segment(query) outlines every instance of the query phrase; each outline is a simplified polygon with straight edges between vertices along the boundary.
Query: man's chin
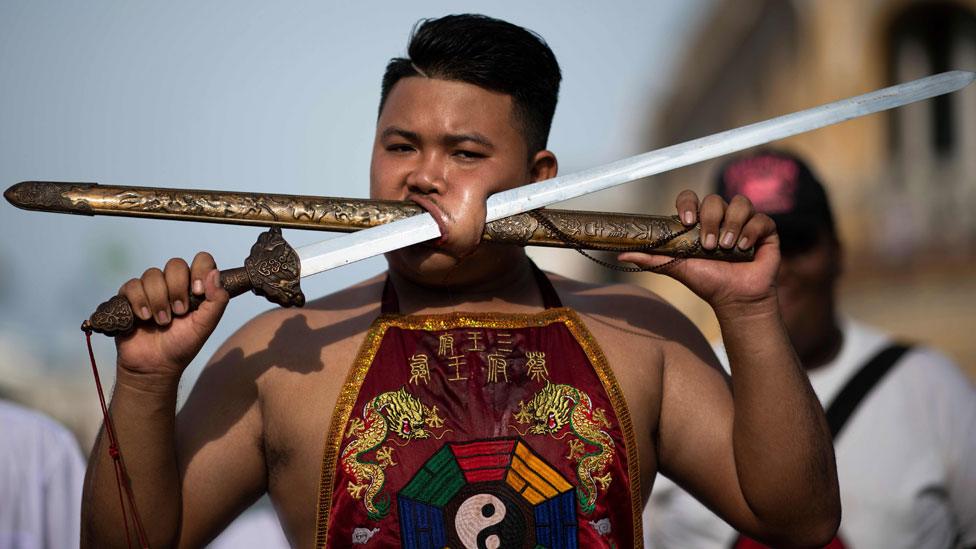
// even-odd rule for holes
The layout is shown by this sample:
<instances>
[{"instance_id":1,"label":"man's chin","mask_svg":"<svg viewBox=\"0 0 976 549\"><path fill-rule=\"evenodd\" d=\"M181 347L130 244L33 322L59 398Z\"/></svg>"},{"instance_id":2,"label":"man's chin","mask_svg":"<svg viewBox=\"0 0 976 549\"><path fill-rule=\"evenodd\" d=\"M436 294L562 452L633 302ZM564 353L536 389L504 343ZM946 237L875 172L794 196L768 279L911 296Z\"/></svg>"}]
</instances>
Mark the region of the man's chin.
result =
<instances>
[{"instance_id":1,"label":"man's chin","mask_svg":"<svg viewBox=\"0 0 976 549\"><path fill-rule=\"evenodd\" d=\"M390 268L405 277L419 283L435 284L443 281L450 272L457 268L461 260L455 257L443 249L431 244L422 243L393 251L385 254Z\"/></svg>"}]
</instances>

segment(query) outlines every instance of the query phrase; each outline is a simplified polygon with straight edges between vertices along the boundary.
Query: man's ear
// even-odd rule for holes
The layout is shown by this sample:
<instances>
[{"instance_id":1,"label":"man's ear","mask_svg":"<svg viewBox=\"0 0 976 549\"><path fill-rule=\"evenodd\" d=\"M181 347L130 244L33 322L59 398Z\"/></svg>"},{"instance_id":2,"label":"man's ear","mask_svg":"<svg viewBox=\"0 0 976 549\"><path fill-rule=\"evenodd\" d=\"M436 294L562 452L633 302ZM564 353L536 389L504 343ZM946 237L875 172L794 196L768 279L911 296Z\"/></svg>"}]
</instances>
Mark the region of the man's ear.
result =
<instances>
[{"instance_id":1,"label":"man's ear","mask_svg":"<svg viewBox=\"0 0 976 549\"><path fill-rule=\"evenodd\" d=\"M534 154L530 160L529 170L530 174L530 182L535 182L544 180L555 177L558 172L558 162L554 153L548 150L540 150Z\"/></svg>"}]
</instances>

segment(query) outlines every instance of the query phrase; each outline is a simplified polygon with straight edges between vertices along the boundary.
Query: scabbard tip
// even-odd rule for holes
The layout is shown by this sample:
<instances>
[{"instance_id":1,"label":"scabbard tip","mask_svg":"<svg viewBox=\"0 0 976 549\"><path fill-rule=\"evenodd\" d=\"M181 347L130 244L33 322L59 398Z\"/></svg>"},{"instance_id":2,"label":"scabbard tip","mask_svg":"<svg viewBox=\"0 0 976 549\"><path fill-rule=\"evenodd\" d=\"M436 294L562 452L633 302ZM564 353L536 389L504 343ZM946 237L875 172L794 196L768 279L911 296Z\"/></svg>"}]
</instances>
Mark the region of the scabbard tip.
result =
<instances>
[{"instance_id":1,"label":"scabbard tip","mask_svg":"<svg viewBox=\"0 0 976 549\"><path fill-rule=\"evenodd\" d=\"M23 181L10 187L3 193L8 202L17 207L26 210L65 213L84 215L94 215L87 201L83 199L75 200L66 195L71 191L79 190L84 191L97 185L93 183L83 183L40 181Z\"/></svg>"},{"instance_id":2,"label":"scabbard tip","mask_svg":"<svg viewBox=\"0 0 976 549\"><path fill-rule=\"evenodd\" d=\"M4 193L4 197L10 204L23 209L23 205L20 199L21 191L29 182L20 182L9 187Z\"/></svg>"}]
</instances>

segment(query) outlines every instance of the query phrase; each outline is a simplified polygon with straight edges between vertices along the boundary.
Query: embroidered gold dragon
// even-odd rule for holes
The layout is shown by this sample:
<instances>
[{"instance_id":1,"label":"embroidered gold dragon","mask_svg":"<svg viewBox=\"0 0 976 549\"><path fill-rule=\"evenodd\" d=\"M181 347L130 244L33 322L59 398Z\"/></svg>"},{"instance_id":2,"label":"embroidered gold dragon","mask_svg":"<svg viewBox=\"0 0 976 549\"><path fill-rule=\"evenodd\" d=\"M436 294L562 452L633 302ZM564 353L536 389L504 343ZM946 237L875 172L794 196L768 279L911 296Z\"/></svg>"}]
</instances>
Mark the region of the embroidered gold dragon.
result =
<instances>
[{"instance_id":1,"label":"embroidered gold dragon","mask_svg":"<svg viewBox=\"0 0 976 549\"><path fill-rule=\"evenodd\" d=\"M594 407L588 395L572 386L548 383L527 403L520 401L518 412L513 416L519 424L530 424L528 433L561 439L570 434L576 437L570 440L568 460L575 461L578 481L577 498L583 513L589 513L595 508L599 487L606 491L612 479L607 469L613 458L614 443L611 437L604 429L611 427L603 409ZM585 446L594 447L594 451L586 452Z\"/></svg>"},{"instance_id":2,"label":"embroidered gold dragon","mask_svg":"<svg viewBox=\"0 0 976 549\"><path fill-rule=\"evenodd\" d=\"M388 515L390 504L390 494L381 494L385 481L385 468L396 465L390 458L390 447L380 448L392 434L399 439L408 442L412 440L429 438L431 434L430 428L442 427L445 421L438 416L437 407L429 408L404 388L394 391L385 392L373 398L364 405L361 418L352 418L345 436L352 439L340 453L340 462L344 471L350 478L347 490L355 499L362 499L370 519L378 520ZM375 450L376 460L368 459L366 455Z\"/></svg>"}]
</instances>

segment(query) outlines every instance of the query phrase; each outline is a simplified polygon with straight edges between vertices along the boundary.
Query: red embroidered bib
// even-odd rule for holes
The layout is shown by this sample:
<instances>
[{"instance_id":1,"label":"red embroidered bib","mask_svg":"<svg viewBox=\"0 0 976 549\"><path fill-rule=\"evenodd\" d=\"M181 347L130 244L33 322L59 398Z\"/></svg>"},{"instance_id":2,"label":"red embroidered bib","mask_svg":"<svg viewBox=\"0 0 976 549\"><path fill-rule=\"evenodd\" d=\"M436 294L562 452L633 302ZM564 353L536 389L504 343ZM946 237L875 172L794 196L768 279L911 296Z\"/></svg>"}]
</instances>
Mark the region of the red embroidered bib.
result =
<instances>
[{"instance_id":1,"label":"red embroidered bib","mask_svg":"<svg viewBox=\"0 0 976 549\"><path fill-rule=\"evenodd\" d=\"M641 495L635 438L624 398L600 349L573 310L559 307L528 315L482 313L423 316L380 315L371 327L336 404L324 454L319 493L316 547L509 548L641 547Z\"/></svg>"}]
</instances>

